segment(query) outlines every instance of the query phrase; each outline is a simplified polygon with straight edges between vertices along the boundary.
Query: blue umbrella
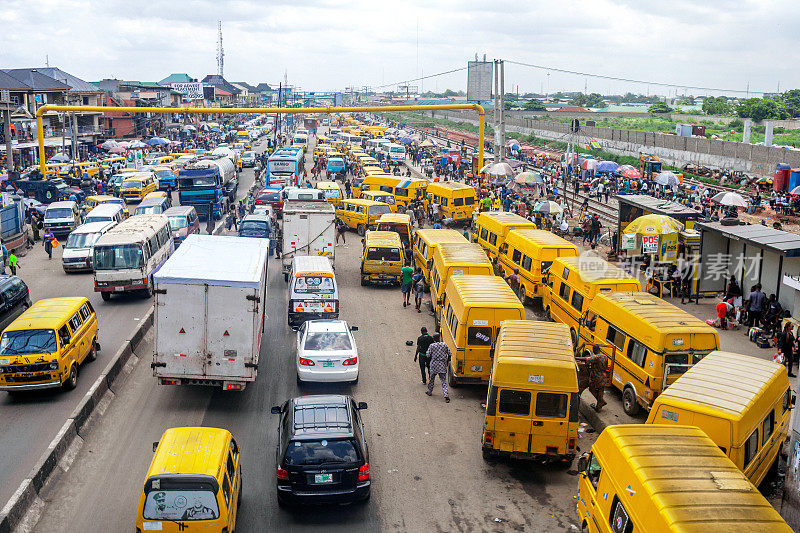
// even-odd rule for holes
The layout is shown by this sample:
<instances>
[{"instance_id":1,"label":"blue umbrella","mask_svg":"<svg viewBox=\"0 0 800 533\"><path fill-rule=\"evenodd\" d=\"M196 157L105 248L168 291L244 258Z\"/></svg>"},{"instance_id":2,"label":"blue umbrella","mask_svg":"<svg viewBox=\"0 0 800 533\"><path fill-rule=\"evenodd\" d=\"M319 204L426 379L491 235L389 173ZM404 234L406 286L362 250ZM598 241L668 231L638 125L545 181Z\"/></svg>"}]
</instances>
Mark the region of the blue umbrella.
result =
<instances>
[{"instance_id":1,"label":"blue umbrella","mask_svg":"<svg viewBox=\"0 0 800 533\"><path fill-rule=\"evenodd\" d=\"M160 145L164 145L169 144L169 141L165 139L158 137L154 137L150 139L149 139L146 144L151 146Z\"/></svg>"},{"instance_id":2,"label":"blue umbrella","mask_svg":"<svg viewBox=\"0 0 800 533\"><path fill-rule=\"evenodd\" d=\"M53 163L68 162L70 159L65 154L61 153L57 153L48 160L48 162Z\"/></svg>"},{"instance_id":3,"label":"blue umbrella","mask_svg":"<svg viewBox=\"0 0 800 533\"><path fill-rule=\"evenodd\" d=\"M612 161L601 161L596 165L595 170L597 172L604 173L608 173L616 171L620 165Z\"/></svg>"}]
</instances>

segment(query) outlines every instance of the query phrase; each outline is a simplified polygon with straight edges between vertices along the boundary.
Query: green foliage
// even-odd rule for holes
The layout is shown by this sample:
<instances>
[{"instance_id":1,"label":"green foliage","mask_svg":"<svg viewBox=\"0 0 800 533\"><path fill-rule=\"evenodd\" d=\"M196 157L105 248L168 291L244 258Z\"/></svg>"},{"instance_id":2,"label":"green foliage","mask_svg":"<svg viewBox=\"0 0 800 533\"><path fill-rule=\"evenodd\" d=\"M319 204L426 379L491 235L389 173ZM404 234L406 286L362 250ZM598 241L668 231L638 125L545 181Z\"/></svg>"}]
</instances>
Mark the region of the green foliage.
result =
<instances>
[{"instance_id":1,"label":"green foliage","mask_svg":"<svg viewBox=\"0 0 800 533\"><path fill-rule=\"evenodd\" d=\"M683 96L678 100L677 104L680 105L695 105L694 97L692 96Z\"/></svg>"},{"instance_id":2,"label":"green foliage","mask_svg":"<svg viewBox=\"0 0 800 533\"><path fill-rule=\"evenodd\" d=\"M717 97L710 96L705 98L702 105L702 109L706 114L723 116L731 114L732 108L725 97L721 96Z\"/></svg>"},{"instance_id":3,"label":"green foliage","mask_svg":"<svg viewBox=\"0 0 800 533\"><path fill-rule=\"evenodd\" d=\"M545 105L541 101L537 99L532 99L523 104L523 109L527 111L545 111L546 109Z\"/></svg>"},{"instance_id":4,"label":"green foliage","mask_svg":"<svg viewBox=\"0 0 800 533\"><path fill-rule=\"evenodd\" d=\"M751 118L755 121L760 121L766 119L786 119L789 115L783 103L769 98L764 99L754 98L749 98L739 102L736 108L736 112L739 117L746 118Z\"/></svg>"},{"instance_id":5,"label":"green foliage","mask_svg":"<svg viewBox=\"0 0 800 533\"><path fill-rule=\"evenodd\" d=\"M800 89L792 89L781 94L780 99L784 106L789 116L794 117L800 117Z\"/></svg>"},{"instance_id":6,"label":"green foliage","mask_svg":"<svg viewBox=\"0 0 800 533\"><path fill-rule=\"evenodd\" d=\"M573 95L569 102L571 105L595 108L604 108L608 106L603 100L603 96L598 93L592 93L588 95L581 93Z\"/></svg>"},{"instance_id":7,"label":"green foliage","mask_svg":"<svg viewBox=\"0 0 800 533\"><path fill-rule=\"evenodd\" d=\"M664 102L656 102L648 108L648 112L653 113L670 113L674 110Z\"/></svg>"},{"instance_id":8,"label":"green foliage","mask_svg":"<svg viewBox=\"0 0 800 533\"><path fill-rule=\"evenodd\" d=\"M739 132L743 132L744 124L745 123L741 120L739 119L735 119L729 123L728 126L729 129L734 130Z\"/></svg>"}]
</instances>

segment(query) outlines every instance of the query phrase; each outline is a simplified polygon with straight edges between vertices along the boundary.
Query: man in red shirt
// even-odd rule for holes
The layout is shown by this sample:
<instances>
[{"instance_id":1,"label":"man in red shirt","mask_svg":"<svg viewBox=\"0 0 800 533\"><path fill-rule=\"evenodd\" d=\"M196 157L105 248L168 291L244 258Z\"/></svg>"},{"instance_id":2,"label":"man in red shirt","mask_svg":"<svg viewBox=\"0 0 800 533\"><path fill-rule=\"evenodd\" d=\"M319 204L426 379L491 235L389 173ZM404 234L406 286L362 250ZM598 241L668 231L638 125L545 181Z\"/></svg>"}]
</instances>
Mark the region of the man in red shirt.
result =
<instances>
[{"instance_id":1,"label":"man in red shirt","mask_svg":"<svg viewBox=\"0 0 800 533\"><path fill-rule=\"evenodd\" d=\"M720 324L720 329L726 329L727 323L727 318L734 308L733 309L733 305L724 299L716 305L716 309Z\"/></svg>"}]
</instances>

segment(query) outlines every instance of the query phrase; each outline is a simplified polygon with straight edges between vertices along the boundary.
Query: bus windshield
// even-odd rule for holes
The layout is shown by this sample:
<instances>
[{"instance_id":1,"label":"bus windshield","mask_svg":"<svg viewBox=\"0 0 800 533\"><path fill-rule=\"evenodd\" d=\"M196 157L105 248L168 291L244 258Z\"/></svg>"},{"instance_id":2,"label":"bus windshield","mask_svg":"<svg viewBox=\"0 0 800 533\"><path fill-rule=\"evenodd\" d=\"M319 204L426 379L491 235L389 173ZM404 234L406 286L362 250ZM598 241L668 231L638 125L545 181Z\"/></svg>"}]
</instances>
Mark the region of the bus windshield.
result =
<instances>
[{"instance_id":1,"label":"bus windshield","mask_svg":"<svg viewBox=\"0 0 800 533\"><path fill-rule=\"evenodd\" d=\"M0 356L51 353L57 351L55 331L50 329L28 329L22 330L8 331L4 332L0 341Z\"/></svg>"},{"instance_id":2,"label":"bus windshield","mask_svg":"<svg viewBox=\"0 0 800 533\"><path fill-rule=\"evenodd\" d=\"M143 250L140 244L126 244L120 245L95 247L94 252L94 266L95 270L133 269L142 267L144 262Z\"/></svg>"},{"instance_id":3,"label":"bus windshield","mask_svg":"<svg viewBox=\"0 0 800 533\"><path fill-rule=\"evenodd\" d=\"M97 232L95 233L71 233L68 237L64 248L71 249L89 248L98 240L102 233Z\"/></svg>"},{"instance_id":4,"label":"bus windshield","mask_svg":"<svg viewBox=\"0 0 800 533\"><path fill-rule=\"evenodd\" d=\"M389 205L374 205L370 207L370 215L381 215L386 214L391 212Z\"/></svg>"}]
</instances>

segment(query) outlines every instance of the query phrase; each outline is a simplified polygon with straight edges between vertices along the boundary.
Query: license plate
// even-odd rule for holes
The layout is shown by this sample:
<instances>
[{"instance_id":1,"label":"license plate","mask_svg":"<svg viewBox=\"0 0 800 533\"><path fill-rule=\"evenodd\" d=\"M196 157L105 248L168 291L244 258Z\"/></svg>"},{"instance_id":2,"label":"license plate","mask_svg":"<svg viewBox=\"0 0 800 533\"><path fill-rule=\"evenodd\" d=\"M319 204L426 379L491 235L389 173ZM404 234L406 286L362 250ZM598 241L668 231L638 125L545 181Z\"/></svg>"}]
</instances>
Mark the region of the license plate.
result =
<instances>
[{"instance_id":1,"label":"license plate","mask_svg":"<svg viewBox=\"0 0 800 533\"><path fill-rule=\"evenodd\" d=\"M325 361L327 362L323 362L323 367L333 367L335 363L332 361Z\"/></svg>"},{"instance_id":2,"label":"license plate","mask_svg":"<svg viewBox=\"0 0 800 533\"><path fill-rule=\"evenodd\" d=\"M330 474L315 474L315 483L320 483L318 484L327 483L332 483L333 481L333 474L328 473Z\"/></svg>"},{"instance_id":3,"label":"license plate","mask_svg":"<svg viewBox=\"0 0 800 533\"><path fill-rule=\"evenodd\" d=\"M114 291L124 291L124 287L122 286L117 286L119 287L114 287Z\"/></svg>"}]
</instances>

